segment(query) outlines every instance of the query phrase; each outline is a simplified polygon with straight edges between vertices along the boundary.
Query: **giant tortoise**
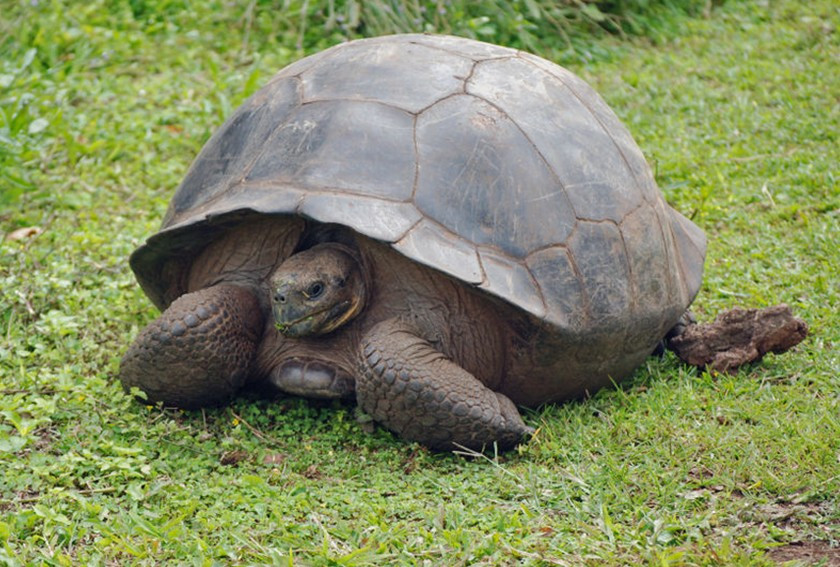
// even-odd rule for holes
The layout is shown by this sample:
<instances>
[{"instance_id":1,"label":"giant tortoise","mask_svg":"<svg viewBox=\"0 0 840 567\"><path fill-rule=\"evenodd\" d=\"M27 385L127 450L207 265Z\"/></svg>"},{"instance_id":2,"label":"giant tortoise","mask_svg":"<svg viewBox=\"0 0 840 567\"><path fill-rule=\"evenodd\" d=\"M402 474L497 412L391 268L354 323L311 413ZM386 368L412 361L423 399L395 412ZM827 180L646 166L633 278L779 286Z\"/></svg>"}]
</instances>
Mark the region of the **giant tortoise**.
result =
<instances>
[{"instance_id":1,"label":"giant tortoise","mask_svg":"<svg viewBox=\"0 0 840 567\"><path fill-rule=\"evenodd\" d=\"M581 397L629 376L680 319L700 288L706 243L702 230L666 204L637 145L612 111L584 81L560 66L523 52L466 39L431 35L400 35L348 42L286 66L243 104L206 144L173 197L160 230L132 254L131 265L143 290L164 313L142 331L123 358L119 375L125 388L139 387L149 400L190 409L223 403L247 384L265 383L290 394L316 398L355 398L365 413L401 436L442 450L454 445L511 447L530 435L516 408Z\"/></svg>"}]
</instances>

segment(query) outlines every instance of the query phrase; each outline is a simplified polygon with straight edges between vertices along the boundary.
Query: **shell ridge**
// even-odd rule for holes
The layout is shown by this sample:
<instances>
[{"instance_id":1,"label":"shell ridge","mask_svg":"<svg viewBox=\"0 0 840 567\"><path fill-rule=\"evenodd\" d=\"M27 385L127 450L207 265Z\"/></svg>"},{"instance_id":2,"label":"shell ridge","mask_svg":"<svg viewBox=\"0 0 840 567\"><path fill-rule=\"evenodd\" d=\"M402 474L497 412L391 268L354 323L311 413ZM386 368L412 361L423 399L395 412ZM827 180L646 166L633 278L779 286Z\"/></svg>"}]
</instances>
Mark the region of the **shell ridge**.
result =
<instances>
[{"instance_id":1,"label":"shell ridge","mask_svg":"<svg viewBox=\"0 0 840 567\"><path fill-rule=\"evenodd\" d=\"M373 99L361 97L357 98L349 97L325 97L323 98L315 98L302 100L299 106L301 107L326 103L346 103L373 104L389 108L415 116L419 113L399 106L395 104Z\"/></svg>"},{"instance_id":2,"label":"shell ridge","mask_svg":"<svg viewBox=\"0 0 840 567\"><path fill-rule=\"evenodd\" d=\"M405 34L413 37L406 42L413 45L425 47L472 60L477 61L502 58L511 56L508 52L516 52L517 50L493 44L478 40L470 40L472 43L480 45L492 51L501 53L497 56L472 56L463 52L459 52L447 47L438 45L431 45L422 39L441 39L445 41L454 40L464 40L465 38L448 34L424 33Z\"/></svg>"},{"instance_id":3,"label":"shell ridge","mask_svg":"<svg viewBox=\"0 0 840 567\"><path fill-rule=\"evenodd\" d=\"M511 262L521 267L528 278L533 288L537 293L543 309L543 316L539 318L543 320L548 317L549 309L546 297L541 285L530 269L528 268L527 264L524 260L514 259L510 259ZM481 254L479 253L479 259L481 262Z\"/></svg>"},{"instance_id":4,"label":"shell ridge","mask_svg":"<svg viewBox=\"0 0 840 567\"><path fill-rule=\"evenodd\" d=\"M476 286L485 280L486 276L480 261L478 250L474 243L452 231L441 223L428 216L423 216L397 240L390 244L392 248L415 260L440 272L448 274L459 279L465 283ZM447 240L460 245L450 247L450 250L474 261L480 272L481 279L467 279L466 274L458 274L456 270L447 268L435 263L431 259L434 254L434 246L418 247L414 241L415 233L425 229L434 231L430 236L434 237L445 235ZM469 266L458 265L458 268L465 268L469 271Z\"/></svg>"},{"instance_id":5,"label":"shell ridge","mask_svg":"<svg viewBox=\"0 0 840 567\"><path fill-rule=\"evenodd\" d=\"M412 144L414 164L414 178L412 184L411 194L409 198L410 202L414 202L418 188L420 176L420 153L418 141L418 122L419 114L415 114L413 117L412 126Z\"/></svg>"}]
</instances>

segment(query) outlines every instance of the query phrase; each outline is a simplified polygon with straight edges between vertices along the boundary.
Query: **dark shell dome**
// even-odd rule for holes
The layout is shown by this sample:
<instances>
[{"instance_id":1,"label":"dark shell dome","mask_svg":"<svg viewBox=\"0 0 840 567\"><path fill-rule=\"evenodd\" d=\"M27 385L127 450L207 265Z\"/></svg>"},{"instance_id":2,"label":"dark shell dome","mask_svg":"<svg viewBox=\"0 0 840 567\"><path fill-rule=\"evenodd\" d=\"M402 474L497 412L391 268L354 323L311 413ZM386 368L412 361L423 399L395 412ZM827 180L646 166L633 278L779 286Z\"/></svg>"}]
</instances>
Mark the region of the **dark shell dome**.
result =
<instances>
[{"instance_id":1,"label":"dark shell dome","mask_svg":"<svg viewBox=\"0 0 840 567\"><path fill-rule=\"evenodd\" d=\"M637 145L616 116L588 85L566 69L531 54L461 38L429 35L398 35L349 42L305 58L283 69L236 111L203 148L174 196L160 231L134 253L130 263L148 296L161 308L180 295L188 260L222 227L246 221L254 214L297 215L327 223L339 223L390 245L402 254L497 296L566 333L621 332L625 338L662 336L693 299L701 283L706 238L696 226L666 204Z\"/></svg>"}]
</instances>

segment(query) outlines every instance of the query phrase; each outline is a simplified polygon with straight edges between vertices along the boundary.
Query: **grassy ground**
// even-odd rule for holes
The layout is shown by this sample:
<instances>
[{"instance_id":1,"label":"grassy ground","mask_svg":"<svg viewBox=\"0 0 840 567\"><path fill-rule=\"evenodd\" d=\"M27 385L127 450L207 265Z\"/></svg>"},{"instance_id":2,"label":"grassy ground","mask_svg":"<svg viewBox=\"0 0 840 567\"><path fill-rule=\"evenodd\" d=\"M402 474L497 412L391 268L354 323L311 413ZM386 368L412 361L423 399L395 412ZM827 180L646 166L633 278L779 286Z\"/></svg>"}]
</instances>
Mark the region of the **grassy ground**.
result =
<instances>
[{"instance_id":1,"label":"grassy ground","mask_svg":"<svg viewBox=\"0 0 840 567\"><path fill-rule=\"evenodd\" d=\"M832 0L732 2L713 10L709 18L673 20L674 31L658 41L600 38L576 50L544 48L593 83L629 126L653 165L669 201L699 224L711 238L705 283L696 305L702 319L733 305L762 306L785 301L810 323L813 335L793 352L728 377L684 369L671 357L650 360L627 384L582 403L551 406L525 416L540 431L534 441L507 455L468 460L403 443L382 430L366 435L346 405L243 399L227 409L188 413L144 407L124 396L114 379L121 351L155 312L134 283L125 258L156 229L174 187L213 128L278 68L298 56L293 45L307 33L284 24L286 15L220 4L182 14L176 2L159 2L156 13L142 13L146 2L18 3L0 2L0 215L5 237L0 256L0 564L259 563L330 565L385 564L762 564L811 556L835 566L840 552L840 295L837 272L840 265L840 104L840 13Z\"/></svg>"}]
</instances>

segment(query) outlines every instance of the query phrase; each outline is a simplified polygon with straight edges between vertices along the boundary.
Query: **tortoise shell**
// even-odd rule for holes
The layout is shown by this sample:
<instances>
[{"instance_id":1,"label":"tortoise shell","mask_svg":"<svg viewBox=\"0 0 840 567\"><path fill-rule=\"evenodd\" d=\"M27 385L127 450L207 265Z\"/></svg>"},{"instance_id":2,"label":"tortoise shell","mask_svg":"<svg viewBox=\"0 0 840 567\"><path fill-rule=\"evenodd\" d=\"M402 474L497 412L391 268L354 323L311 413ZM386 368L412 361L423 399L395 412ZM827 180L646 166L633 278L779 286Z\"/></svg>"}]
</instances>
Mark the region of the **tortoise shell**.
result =
<instances>
[{"instance_id":1,"label":"tortoise shell","mask_svg":"<svg viewBox=\"0 0 840 567\"><path fill-rule=\"evenodd\" d=\"M183 293L191 258L219 231L259 215L294 215L326 223L338 223L387 244L401 254L512 304L553 337L547 343L589 345L577 358L614 348L629 355L612 366L618 370L634 366L680 317L700 288L706 240L699 228L667 205L643 156L627 130L594 90L571 72L535 55L462 38L430 35L397 35L348 42L298 61L282 70L240 107L206 144L173 197L160 230L133 254L130 262L144 291L162 309Z\"/></svg>"}]
</instances>

